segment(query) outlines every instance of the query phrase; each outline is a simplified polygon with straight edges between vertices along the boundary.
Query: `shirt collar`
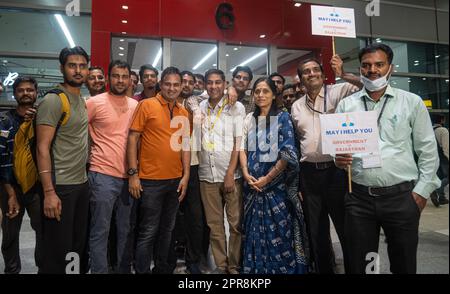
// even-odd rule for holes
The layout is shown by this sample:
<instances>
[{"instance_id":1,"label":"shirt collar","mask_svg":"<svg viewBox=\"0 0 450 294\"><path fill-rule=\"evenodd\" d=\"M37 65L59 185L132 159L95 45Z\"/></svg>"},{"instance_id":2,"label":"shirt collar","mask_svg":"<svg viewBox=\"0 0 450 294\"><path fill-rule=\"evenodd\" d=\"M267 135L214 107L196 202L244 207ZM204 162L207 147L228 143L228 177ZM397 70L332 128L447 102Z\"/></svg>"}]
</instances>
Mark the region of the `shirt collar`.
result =
<instances>
[{"instance_id":1,"label":"shirt collar","mask_svg":"<svg viewBox=\"0 0 450 294\"><path fill-rule=\"evenodd\" d=\"M324 99L325 95L325 89L326 85L323 85L317 97L316 98L320 97L320 98ZM310 98L309 94L304 95L306 96L307 101L313 104L314 104L312 99Z\"/></svg>"},{"instance_id":2,"label":"shirt collar","mask_svg":"<svg viewBox=\"0 0 450 294\"><path fill-rule=\"evenodd\" d=\"M381 97L391 98L395 97L393 88L389 85L388 85L386 89L385 94ZM374 100L369 96L369 95L366 89L364 87L360 92L360 98L364 98L365 97L372 101Z\"/></svg>"},{"instance_id":3,"label":"shirt collar","mask_svg":"<svg viewBox=\"0 0 450 294\"><path fill-rule=\"evenodd\" d=\"M216 106L217 109L217 107L221 108L225 102L226 98L226 95L224 95ZM209 97L208 102L208 108L212 109L213 110L214 110L211 105L210 102Z\"/></svg>"},{"instance_id":4,"label":"shirt collar","mask_svg":"<svg viewBox=\"0 0 450 294\"><path fill-rule=\"evenodd\" d=\"M168 101L164 99L160 93L158 93L155 98L158 100L161 105L166 105L170 103ZM175 106L179 108L179 103L175 101Z\"/></svg>"}]
</instances>

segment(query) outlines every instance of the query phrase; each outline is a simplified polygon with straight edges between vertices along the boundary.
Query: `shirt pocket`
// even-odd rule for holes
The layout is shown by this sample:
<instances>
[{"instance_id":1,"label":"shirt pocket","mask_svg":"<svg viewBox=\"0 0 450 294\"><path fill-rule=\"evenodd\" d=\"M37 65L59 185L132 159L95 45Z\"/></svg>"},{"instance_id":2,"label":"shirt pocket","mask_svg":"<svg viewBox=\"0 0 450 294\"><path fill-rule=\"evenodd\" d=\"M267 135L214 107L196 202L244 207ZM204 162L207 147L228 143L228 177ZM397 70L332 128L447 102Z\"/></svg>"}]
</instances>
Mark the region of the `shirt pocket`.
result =
<instances>
[{"instance_id":1,"label":"shirt pocket","mask_svg":"<svg viewBox=\"0 0 450 294\"><path fill-rule=\"evenodd\" d=\"M385 120L381 125L380 134L381 140L394 143L400 143L404 142L410 138L411 136L412 129L410 125L410 121L408 115L404 113L395 113L386 115Z\"/></svg>"}]
</instances>

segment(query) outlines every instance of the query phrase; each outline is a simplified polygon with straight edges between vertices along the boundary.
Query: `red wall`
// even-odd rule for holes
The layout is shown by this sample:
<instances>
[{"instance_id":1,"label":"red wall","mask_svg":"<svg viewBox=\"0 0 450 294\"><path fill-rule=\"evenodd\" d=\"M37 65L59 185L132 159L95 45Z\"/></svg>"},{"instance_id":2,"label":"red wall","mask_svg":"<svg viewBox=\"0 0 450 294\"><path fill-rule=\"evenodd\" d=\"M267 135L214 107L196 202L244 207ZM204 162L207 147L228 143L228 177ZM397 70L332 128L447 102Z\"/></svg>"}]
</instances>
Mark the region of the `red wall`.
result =
<instances>
[{"instance_id":1,"label":"red wall","mask_svg":"<svg viewBox=\"0 0 450 294\"><path fill-rule=\"evenodd\" d=\"M92 4L92 37L91 46L92 64L107 68L110 60L110 44L111 34L119 34L126 30L127 36L140 37L163 37L204 41L218 41L230 43L250 45L275 45L282 48L313 50L318 58L322 59L329 82L334 82L334 77L328 62L332 55L331 37L311 36L311 27L310 4L304 4L296 9L292 0L190 0L94 0ZM223 31L218 28L215 21L215 14L218 5L224 1L233 5L235 20L235 28L231 31ZM121 5L128 5L129 10L123 10ZM263 33L267 36L264 40L258 37ZM127 20L127 24L122 23L123 18Z\"/></svg>"}]
</instances>

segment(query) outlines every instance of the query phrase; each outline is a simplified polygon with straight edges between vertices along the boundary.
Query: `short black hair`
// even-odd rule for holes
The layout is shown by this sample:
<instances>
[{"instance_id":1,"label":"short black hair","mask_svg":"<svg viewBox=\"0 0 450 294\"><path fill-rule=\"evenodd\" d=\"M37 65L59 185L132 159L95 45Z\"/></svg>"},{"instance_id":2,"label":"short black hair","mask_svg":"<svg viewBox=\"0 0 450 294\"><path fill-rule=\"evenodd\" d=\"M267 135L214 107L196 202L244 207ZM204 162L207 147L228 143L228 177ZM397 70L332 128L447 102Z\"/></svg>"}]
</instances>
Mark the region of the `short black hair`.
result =
<instances>
[{"instance_id":1,"label":"short black hair","mask_svg":"<svg viewBox=\"0 0 450 294\"><path fill-rule=\"evenodd\" d=\"M36 91L38 90L38 86L37 82L34 78L30 77L25 77L19 76L14 82L12 86L13 88L13 93L15 93L18 86L22 83L29 83L33 84L34 87Z\"/></svg>"},{"instance_id":2,"label":"short black hair","mask_svg":"<svg viewBox=\"0 0 450 294\"><path fill-rule=\"evenodd\" d=\"M300 69L302 66L309 62L314 62L318 64L322 73L324 73L323 66L319 60L316 58L312 57L303 60L299 62L297 69L297 73L300 80L301 82L302 71Z\"/></svg>"},{"instance_id":3,"label":"short black hair","mask_svg":"<svg viewBox=\"0 0 450 294\"><path fill-rule=\"evenodd\" d=\"M243 71L241 72L246 72L249 76L249 80L252 81L253 79L253 74L251 68L247 66L240 66L236 67L232 74L233 79L237 74L237 73Z\"/></svg>"},{"instance_id":4,"label":"short black hair","mask_svg":"<svg viewBox=\"0 0 450 294\"><path fill-rule=\"evenodd\" d=\"M180 73L183 78L184 75L188 75L191 76L194 80L195 82L195 77L193 73L189 71L183 71Z\"/></svg>"},{"instance_id":5,"label":"short black hair","mask_svg":"<svg viewBox=\"0 0 450 294\"><path fill-rule=\"evenodd\" d=\"M142 82L144 73L146 70L150 70L153 71L156 75L157 76L159 75L159 71L156 68L149 64L145 64L141 66L139 72L140 79Z\"/></svg>"},{"instance_id":6,"label":"short black hair","mask_svg":"<svg viewBox=\"0 0 450 294\"><path fill-rule=\"evenodd\" d=\"M162 72L161 77L161 82L164 82L165 77L172 74L178 75L180 78L180 82L182 81L182 77L180 72L178 68L174 67L168 67Z\"/></svg>"},{"instance_id":7,"label":"short black hair","mask_svg":"<svg viewBox=\"0 0 450 294\"><path fill-rule=\"evenodd\" d=\"M128 71L130 76L131 74L131 70L130 66L127 62L120 60L114 60L109 64L108 71L108 77L110 77L112 69L115 67L120 68L126 68Z\"/></svg>"},{"instance_id":8,"label":"short black hair","mask_svg":"<svg viewBox=\"0 0 450 294\"><path fill-rule=\"evenodd\" d=\"M138 83L140 81L139 76L135 71L131 71L130 74L131 77L132 75L136 76Z\"/></svg>"},{"instance_id":9,"label":"short black hair","mask_svg":"<svg viewBox=\"0 0 450 294\"><path fill-rule=\"evenodd\" d=\"M387 45L379 43L374 43L376 44L372 44L360 50L359 55L359 61L361 62L364 55L368 54L369 53L374 53L379 50L384 52L388 57L388 63L391 65L394 57L394 54L391 48Z\"/></svg>"},{"instance_id":10,"label":"short black hair","mask_svg":"<svg viewBox=\"0 0 450 294\"><path fill-rule=\"evenodd\" d=\"M90 60L88 55L86 51L80 46L75 46L77 47L69 48L67 47L61 50L59 57L59 61L62 66L64 66L66 63L69 56L74 55L80 55L84 57L86 60L88 64Z\"/></svg>"},{"instance_id":11,"label":"short black hair","mask_svg":"<svg viewBox=\"0 0 450 294\"><path fill-rule=\"evenodd\" d=\"M431 120L433 124L440 124L444 119L445 121L445 116L441 114L432 113L430 116L431 116Z\"/></svg>"},{"instance_id":12,"label":"short black hair","mask_svg":"<svg viewBox=\"0 0 450 294\"><path fill-rule=\"evenodd\" d=\"M283 86L285 83L285 79L282 75L277 72L273 72L275 73L270 74L269 79L272 79L274 77L280 77L282 80Z\"/></svg>"},{"instance_id":13,"label":"short black hair","mask_svg":"<svg viewBox=\"0 0 450 294\"><path fill-rule=\"evenodd\" d=\"M89 71L98 70L100 70L104 76L104 71L102 67L98 66L91 66L90 68L89 66Z\"/></svg>"},{"instance_id":14,"label":"short black hair","mask_svg":"<svg viewBox=\"0 0 450 294\"><path fill-rule=\"evenodd\" d=\"M205 82L207 81L210 75L215 74L219 75L223 81L227 80L225 79L225 75L223 71L218 69L210 69L205 73L204 77L205 75Z\"/></svg>"},{"instance_id":15,"label":"short black hair","mask_svg":"<svg viewBox=\"0 0 450 294\"><path fill-rule=\"evenodd\" d=\"M197 74L199 73L195 74L194 75L196 80L199 79L203 81L204 84L205 82L205 77L201 74Z\"/></svg>"},{"instance_id":16,"label":"short black hair","mask_svg":"<svg viewBox=\"0 0 450 294\"><path fill-rule=\"evenodd\" d=\"M292 84L287 84L285 85L284 85L283 89L283 93L285 90L292 89L293 89L295 93L296 85Z\"/></svg>"}]
</instances>

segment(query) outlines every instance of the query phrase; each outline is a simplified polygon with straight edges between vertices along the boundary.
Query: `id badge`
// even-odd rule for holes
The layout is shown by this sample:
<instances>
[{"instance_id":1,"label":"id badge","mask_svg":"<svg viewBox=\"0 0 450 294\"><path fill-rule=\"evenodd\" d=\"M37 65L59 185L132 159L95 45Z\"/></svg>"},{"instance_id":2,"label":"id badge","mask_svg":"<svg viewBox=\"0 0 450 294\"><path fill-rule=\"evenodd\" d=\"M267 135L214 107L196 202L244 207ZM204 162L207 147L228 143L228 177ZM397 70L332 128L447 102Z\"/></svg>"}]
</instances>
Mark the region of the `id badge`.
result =
<instances>
[{"instance_id":1,"label":"id badge","mask_svg":"<svg viewBox=\"0 0 450 294\"><path fill-rule=\"evenodd\" d=\"M369 153L371 154L367 154L362 157L363 168L365 169L374 168L381 168L382 166L382 162L381 155L378 153Z\"/></svg>"}]
</instances>

